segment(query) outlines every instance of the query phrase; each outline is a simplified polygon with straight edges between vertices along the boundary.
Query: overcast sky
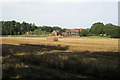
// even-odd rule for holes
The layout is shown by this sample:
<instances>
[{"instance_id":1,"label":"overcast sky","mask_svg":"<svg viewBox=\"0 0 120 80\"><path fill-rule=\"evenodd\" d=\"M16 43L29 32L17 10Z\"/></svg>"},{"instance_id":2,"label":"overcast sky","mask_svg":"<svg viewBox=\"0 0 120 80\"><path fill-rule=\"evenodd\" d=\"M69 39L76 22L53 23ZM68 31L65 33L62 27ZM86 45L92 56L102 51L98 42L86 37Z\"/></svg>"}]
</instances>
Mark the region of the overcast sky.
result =
<instances>
[{"instance_id":1,"label":"overcast sky","mask_svg":"<svg viewBox=\"0 0 120 80\"><path fill-rule=\"evenodd\" d=\"M2 1L2 7L0 4L1 10L0 9L1 14L2 14L0 19L3 20L7 21L9 20L13 20L21 22L25 21L26 22L30 23L34 23L39 26L43 25L58 26L62 27L63 28L87 28L91 27L92 24L96 22L103 22L104 24L111 23L117 25L118 23L118 4L117 0L104 0L104 1L86 0L84 2L80 0L44 0L38 0L40 1L34 0L29 1L27 0L26 2L22 0L16 0L18 1L13 0L10 2L7 1L9 0Z\"/></svg>"}]
</instances>

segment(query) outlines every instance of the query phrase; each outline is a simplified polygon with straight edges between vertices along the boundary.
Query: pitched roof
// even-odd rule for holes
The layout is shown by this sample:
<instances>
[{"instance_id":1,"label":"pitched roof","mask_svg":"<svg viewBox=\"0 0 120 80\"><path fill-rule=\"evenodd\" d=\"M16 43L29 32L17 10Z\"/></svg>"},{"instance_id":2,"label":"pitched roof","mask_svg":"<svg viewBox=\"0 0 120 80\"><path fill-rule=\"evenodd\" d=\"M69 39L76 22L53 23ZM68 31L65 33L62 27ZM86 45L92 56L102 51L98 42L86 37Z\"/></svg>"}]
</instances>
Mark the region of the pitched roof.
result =
<instances>
[{"instance_id":1,"label":"pitched roof","mask_svg":"<svg viewBox=\"0 0 120 80\"><path fill-rule=\"evenodd\" d=\"M75 33L73 32L79 32L81 30L79 29L69 29L69 32Z\"/></svg>"},{"instance_id":2,"label":"pitched roof","mask_svg":"<svg viewBox=\"0 0 120 80\"><path fill-rule=\"evenodd\" d=\"M43 32L47 32L45 31L40 31Z\"/></svg>"},{"instance_id":3,"label":"pitched roof","mask_svg":"<svg viewBox=\"0 0 120 80\"><path fill-rule=\"evenodd\" d=\"M74 29L70 29L70 32L75 32L75 30Z\"/></svg>"}]
</instances>

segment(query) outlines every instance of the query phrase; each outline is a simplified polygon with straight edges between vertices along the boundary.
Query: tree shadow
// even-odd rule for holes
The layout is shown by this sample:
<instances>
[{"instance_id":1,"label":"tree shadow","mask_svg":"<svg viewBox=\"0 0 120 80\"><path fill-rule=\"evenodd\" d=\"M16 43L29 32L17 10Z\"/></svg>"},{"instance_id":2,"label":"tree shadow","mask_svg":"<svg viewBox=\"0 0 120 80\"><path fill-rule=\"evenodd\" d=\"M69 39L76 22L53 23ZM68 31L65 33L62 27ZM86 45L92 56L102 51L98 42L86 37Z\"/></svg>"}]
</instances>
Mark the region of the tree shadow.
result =
<instances>
[{"instance_id":1,"label":"tree shadow","mask_svg":"<svg viewBox=\"0 0 120 80\"><path fill-rule=\"evenodd\" d=\"M60 45L56 46L42 45L26 44L15 45L7 44L2 44L2 54L3 52L2 56L15 54L20 53L34 53L46 51L59 50L60 50L64 51L68 49L68 46L63 47Z\"/></svg>"},{"instance_id":2,"label":"tree shadow","mask_svg":"<svg viewBox=\"0 0 120 80\"><path fill-rule=\"evenodd\" d=\"M66 52L64 51L68 49L68 46L64 47L59 46L61 45L56 46L42 45L25 44L17 45L13 45L3 44L3 57L5 57L8 55L12 55L8 58L5 58L3 64L3 72L4 78L7 77L16 76L16 74L21 75L21 77L27 78L31 77L32 78L70 78L98 78L102 79L103 78L107 79L116 78L120 78L119 73L120 75L120 73L118 70L120 67L118 63L120 59L120 53L118 52L92 52L92 53L88 51L80 52ZM47 53L40 55L38 55L35 53L40 52L51 51L53 50L59 50L59 52L55 52ZM22 55L13 55L18 53L28 53L30 54Z\"/></svg>"}]
</instances>

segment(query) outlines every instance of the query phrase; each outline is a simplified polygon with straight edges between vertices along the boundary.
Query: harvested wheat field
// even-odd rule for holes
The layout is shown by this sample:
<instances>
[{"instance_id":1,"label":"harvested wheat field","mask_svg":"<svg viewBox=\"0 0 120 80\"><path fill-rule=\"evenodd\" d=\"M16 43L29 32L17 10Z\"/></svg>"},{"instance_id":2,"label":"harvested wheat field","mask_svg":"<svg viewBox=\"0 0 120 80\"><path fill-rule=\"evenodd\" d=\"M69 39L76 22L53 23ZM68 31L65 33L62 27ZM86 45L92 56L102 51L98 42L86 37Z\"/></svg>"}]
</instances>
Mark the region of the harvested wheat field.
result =
<instances>
[{"instance_id":1,"label":"harvested wheat field","mask_svg":"<svg viewBox=\"0 0 120 80\"><path fill-rule=\"evenodd\" d=\"M118 50L118 39L114 39L108 38L105 39L101 38L58 38L60 39L53 41L45 38L41 38L15 37L2 37L2 43L3 71L3 78L76 78L85 79L83 78L90 79L104 79L108 80L112 78L120 78L119 76L120 72L119 67L119 62L120 56Z\"/></svg>"},{"instance_id":2,"label":"harvested wheat field","mask_svg":"<svg viewBox=\"0 0 120 80\"><path fill-rule=\"evenodd\" d=\"M2 38L2 44L10 44L17 45L26 44L41 45L57 46L61 46L63 47L67 46L68 47L67 51L92 51L90 52L99 51L108 51L117 52L118 50L118 39L109 39L111 38L107 39L93 38L92 39L90 38L63 38L61 39L60 37L59 41L56 42L48 39L48 40L45 38L32 38L22 37L24 38L20 37L19 38L17 37L18 38L14 37L8 38L9 37L6 37Z\"/></svg>"}]
</instances>

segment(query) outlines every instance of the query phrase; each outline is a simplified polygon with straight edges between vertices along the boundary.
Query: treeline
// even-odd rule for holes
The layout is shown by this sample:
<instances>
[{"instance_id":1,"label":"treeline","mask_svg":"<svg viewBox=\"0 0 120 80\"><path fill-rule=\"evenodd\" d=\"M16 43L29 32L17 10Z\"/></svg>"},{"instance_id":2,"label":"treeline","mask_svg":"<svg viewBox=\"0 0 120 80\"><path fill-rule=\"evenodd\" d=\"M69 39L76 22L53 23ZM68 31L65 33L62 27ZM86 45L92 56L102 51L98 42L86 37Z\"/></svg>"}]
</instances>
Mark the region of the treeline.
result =
<instances>
[{"instance_id":1,"label":"treeline","mask_svg":"<svg viewBox=\"0 0 120 80\"><path fill-rule=\"evenodd\" d=\"M25 22L19 23L21 22L11 21L1 21L2 25L2 35L20 35L24 34L28 31L33 31L38 28L36 27L38 26L35 26L34 22L33 24L29 23L31 24Z\"/></svg>"},{"instance_id":2,"label":"treeline","mask_svg":"<svg viewBox=\"0 0 120 80\"><path fill-rule=\"evenodd\" d=\"M85 36L89 34L97 35L100 36L98 35L104 36L102 35L106 34L106 36L110 36L112 38L120 38L120 27L112 24L111 23L107 24L104 24L100 22L96 22L98 23L95 23L91 26L90 30L89 28L87 29L83 29L81 33L80 34L80 35Z\"/></svg>"},{"instance_id":3,"label":"treeline","mask_svg":"<svg viewBox=\"0 0 120 80\"><path fill-rule=\"evenodd\" d=\"M66 30L56 26L55 27L47 26L37 26L33 23L32 25L32 23L22 22L22 23L14 21L14 20L11 21L0 21L0 22L2 26L2 35L22 35L26 33L26 32L33 31L37 29L41 29L41 31L52 32L54 30L59 30L64 32Z\"/></svg>"},{"instance_id":4,"label":"treeline","mask_svg":"<svg viewBox=\"0 0 120 80\"><path fill-rule=\"evenodd\" d=\"M26 33L26 32L33 31L38 34L40 34L41 31L52 32L54 31L52 30L60 30L61 32L65 32L65 28L63 29L59 27L55 26L54 27L48 26L37 26L33 23L31 23L21 22L23 23L17 22L13 20L14 21L0 21L2 28L2 35L22 35ZM111 23L107 24L104 24L100 22L96 22L98 23L94 23L91 27L92 28L82 29L81 33L80 31L80 36L95 35L99 35L97 36L102 35L102 37L105 33L107 37L108 36L109 36L113 38L120 38L120 27L112 24Z\"/></svg>"}]
</instances>

